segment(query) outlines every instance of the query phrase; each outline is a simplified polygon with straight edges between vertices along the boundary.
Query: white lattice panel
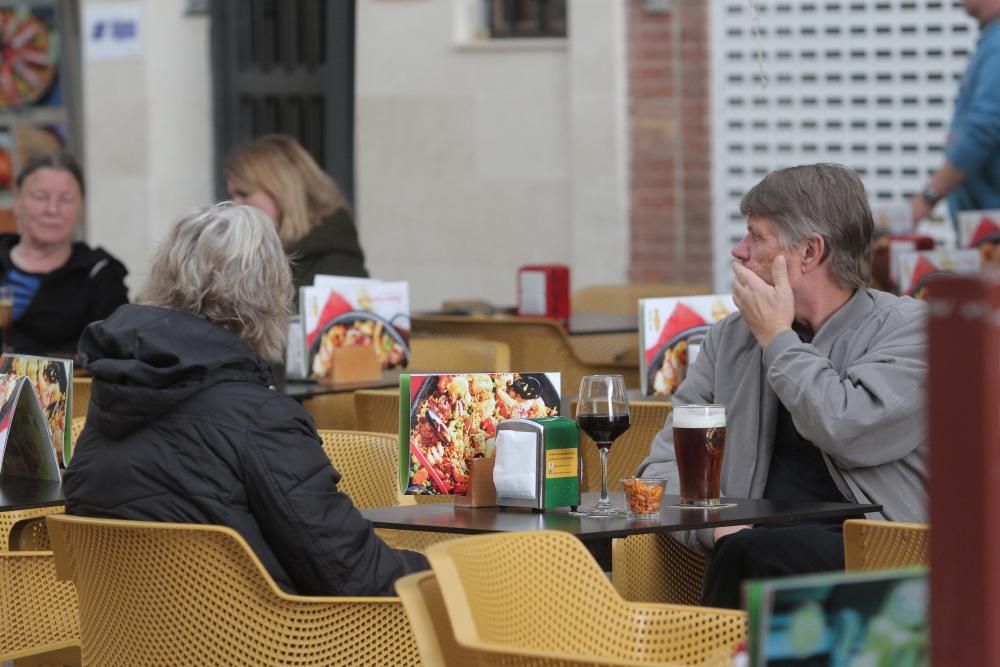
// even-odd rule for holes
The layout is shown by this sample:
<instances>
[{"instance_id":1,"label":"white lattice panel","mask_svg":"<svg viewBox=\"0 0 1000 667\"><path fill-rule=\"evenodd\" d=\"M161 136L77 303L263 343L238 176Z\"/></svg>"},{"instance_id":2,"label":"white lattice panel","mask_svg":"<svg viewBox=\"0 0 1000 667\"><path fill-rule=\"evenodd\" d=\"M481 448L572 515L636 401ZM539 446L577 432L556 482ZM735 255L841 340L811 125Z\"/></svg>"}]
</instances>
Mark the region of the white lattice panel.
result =
<instances>
[{"instance_id":1,"label":"white lattice panel","mask_svg":"<svg viewBox=\"0 0 1000 667\"><path fill-rule=\"evenodd\" d=\"M959 0L759 0L761 44L767 88L760 87L750 0L712 0L713 212L716 289L727 290L731 277L729 252L746 230L738 209L740 197L769 171L792 165L827 161L847 164L864 178L873 205L900 203L922 187L927 177L942 161L942 148L959 82L979 30L966 14Z\"/></svg>"}]
</instances>

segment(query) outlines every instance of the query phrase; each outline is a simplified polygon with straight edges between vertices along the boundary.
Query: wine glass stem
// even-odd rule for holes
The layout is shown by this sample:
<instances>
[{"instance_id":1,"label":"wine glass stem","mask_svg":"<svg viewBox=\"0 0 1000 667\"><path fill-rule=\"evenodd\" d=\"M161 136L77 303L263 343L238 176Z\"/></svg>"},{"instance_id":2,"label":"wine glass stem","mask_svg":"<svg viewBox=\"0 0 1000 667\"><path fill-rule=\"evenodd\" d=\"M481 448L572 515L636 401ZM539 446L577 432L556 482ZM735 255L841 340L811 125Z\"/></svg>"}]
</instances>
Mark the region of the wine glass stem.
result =
<instances>
[{"instance_id":1,"label":"wine glass stem","mask_svg":"<svg viewBox=\"0 0 1000 667\"><path fill-rule=\"evenodd\" d=\"M599 453L601 465L601 481L600 496L596 507L603 508L607 508L611 506L608 491L607 466L607 461L610 443L598 443Z\"/></svg>"}]
</instances>

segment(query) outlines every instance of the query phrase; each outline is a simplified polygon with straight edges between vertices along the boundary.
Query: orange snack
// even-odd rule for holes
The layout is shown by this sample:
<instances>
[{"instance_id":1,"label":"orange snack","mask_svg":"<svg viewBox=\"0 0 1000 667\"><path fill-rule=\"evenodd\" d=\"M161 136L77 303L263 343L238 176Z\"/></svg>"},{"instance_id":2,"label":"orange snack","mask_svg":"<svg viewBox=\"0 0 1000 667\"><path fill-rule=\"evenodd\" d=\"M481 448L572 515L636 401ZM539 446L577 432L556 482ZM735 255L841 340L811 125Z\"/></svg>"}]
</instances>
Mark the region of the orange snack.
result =
<instances>
[{"instance_id":1,"label":"orange snack","mask_svg":"<svg viewBox=\"0 0 1000 667\"><path fill-rule=\"evenodd\" d=\"M659 512L664 490L664 480L647 480L632 478L623 480L624 489L629 511L635 514L654 514Z\"/></svg>"}]
</instances>

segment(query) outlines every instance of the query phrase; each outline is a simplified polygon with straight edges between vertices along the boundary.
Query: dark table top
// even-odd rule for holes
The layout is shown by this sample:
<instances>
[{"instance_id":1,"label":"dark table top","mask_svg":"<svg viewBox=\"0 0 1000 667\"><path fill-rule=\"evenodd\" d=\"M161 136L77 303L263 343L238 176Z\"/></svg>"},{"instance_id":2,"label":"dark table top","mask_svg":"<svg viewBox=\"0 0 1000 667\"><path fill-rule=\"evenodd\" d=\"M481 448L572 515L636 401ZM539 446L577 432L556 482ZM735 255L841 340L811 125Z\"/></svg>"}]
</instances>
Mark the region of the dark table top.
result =
<instances>
[{"instance_id":1,"label":"dark table top","mask_svg":"<svg viewBox=\"0 0 1000 667\"><path fill-rule=\"evenodd\" d=\"M333 383L324 383L308 380L287 380L282 387L283 393L299 401L317 396L351 392L362 389L398 388L400 375L402 371L398 369L383 372L381 377L375 380L355 382Z\"/></svg>"},{"instance_id":2,"label":"dark table top","mask_svg":"<svg viewBox=\"0 0 1000 667\"><path fill-rule=\"evenodd\" d=\"M568 335L634 334L638 334L639 324L637 314L628 315L624 314L592 312L571 313L569 320L559 324L564 324ZM504 308L485 313L473 313L461 311L431 311L415 314L416 317L427 316L471 317L479 319L516 319L521 318L513 308ZM534 320L547 318L533 316L524 316L523 319Z\"/></svg>"},{"instance_id":3,"label":"dark table top","mask_svg":"<svg viewBox=\"0 0 1000 667\"><path fill-rule=\"evenodd\" d=\"M0 512L31 509L61 505L65 503L62 491L61 482L55 481L46 481L15 477L6 477L0 480Z\"/></svg>"},{"instance_id":4,"label":"dark table top","mask_svg":"<svg viewBox=\"0 0 1000 667\"><path fill-rule=\"evenodd\" d=\"M633 520L626 517L594 518L573 516L564 508L539 513L523 510L500 510L496 507L480 508L456 507L449 503L423 504L361 510L362 514L378 528L475 534L494 532L509 532L548 529L569 532L584 541L617 538L639 533L666 532L732 525L752 524L756 525L844 519L881 511L881 505L819 502L787 502L757 499L722 499L733 506L713 509L678 509L667 507L679 503L679 496L666 495L659 520ZM624 495L620 492L611 492L612 503L617 507L624 507ZM592 506L597 498L597 493L584 493L582 507Z\"/></svg>"}]
</instances>

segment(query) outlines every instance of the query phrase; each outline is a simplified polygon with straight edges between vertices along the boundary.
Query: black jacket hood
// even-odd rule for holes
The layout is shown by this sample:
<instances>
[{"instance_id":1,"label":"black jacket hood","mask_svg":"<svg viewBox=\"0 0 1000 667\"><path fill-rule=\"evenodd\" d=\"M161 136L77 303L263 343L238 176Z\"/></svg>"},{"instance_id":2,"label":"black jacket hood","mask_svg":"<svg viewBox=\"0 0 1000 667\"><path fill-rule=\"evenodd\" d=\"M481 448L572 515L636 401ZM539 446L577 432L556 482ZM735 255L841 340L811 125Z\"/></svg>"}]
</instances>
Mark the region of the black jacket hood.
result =
<instances>
[{"instance_id":1,"label":"black jacket hood","mask_svg":"<svg viewBox=\"0 0 1000 667\"><path fill-rule=\"evenodd\" d=\"M108 319L90 325L81 337L79 351L82 362L94 379L87 421L109 438L120 438L137 429L208 387L223 382L249 382L266 386L275 383L270 369L243 340L229 331L191 314L151 306L127 305L121 307Z\"/></svg>"}]
</instances>

